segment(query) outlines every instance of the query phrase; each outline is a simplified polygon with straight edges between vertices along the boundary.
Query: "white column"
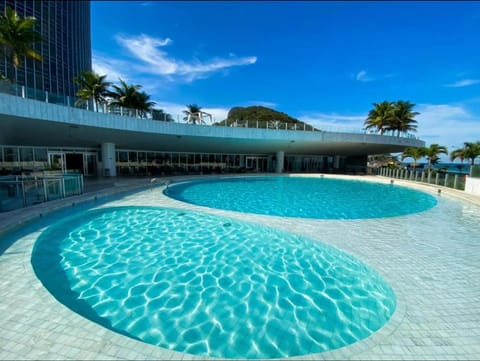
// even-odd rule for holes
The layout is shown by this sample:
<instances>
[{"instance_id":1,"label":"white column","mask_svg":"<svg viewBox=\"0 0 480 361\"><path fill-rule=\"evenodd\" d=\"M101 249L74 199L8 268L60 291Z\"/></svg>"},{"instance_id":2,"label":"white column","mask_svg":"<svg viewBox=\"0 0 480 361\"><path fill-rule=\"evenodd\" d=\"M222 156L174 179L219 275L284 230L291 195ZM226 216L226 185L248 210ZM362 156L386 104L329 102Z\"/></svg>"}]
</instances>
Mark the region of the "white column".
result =
<instances>
[{"instance_id":1,"label":"white column","mask_svg":"<svg viewBox=\"0 0 480 361\"><path fill-rule=\"evenodd\" d=\"M277 151L276 154L276 167L275 172L278 173L282 173L282 172L284 168L284 151Z\"/></svg>"},{"instance_id":2,"label":"white column","mask_svg":"<svg viewBox=\"0 0 480 361\"><path fill-rule=\"evenodd\" d=\"M108 176L115 177L116 175L116 155L115 144L113 143L102 143L102 159L104 171L104 176Z\"/></svg>"},{"instance_id":3,"label":"white column","mask_svg":"<svg viewBox=\"0 0 480 361\"><path fill-rule=\"evenodd\" d=\"M340 156L336 155L333 158L333 168L336 169L340 168Z\"/></svg>"}]
</instances>

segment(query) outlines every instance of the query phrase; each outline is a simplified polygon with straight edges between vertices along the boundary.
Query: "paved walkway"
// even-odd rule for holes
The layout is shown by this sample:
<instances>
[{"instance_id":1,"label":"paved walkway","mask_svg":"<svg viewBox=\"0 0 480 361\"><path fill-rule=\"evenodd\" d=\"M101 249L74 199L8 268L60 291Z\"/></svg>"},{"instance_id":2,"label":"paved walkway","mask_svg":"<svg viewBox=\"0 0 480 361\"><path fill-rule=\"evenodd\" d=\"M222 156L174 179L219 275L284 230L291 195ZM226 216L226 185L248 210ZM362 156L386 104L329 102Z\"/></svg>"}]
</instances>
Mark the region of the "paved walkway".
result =
<instances>
[{"instance_id":1,"label":"paved walkway","mask_svg":"<svg viewBox=\"0 0 480 361\"><path fill-rule=\"evenodd\" d=\"M44 217L49 212L86 201L93 201L124 192L137 190L136 194L128 194L115 200L107 205L151 205L201 211L222 216L271 226L331 244L357 257L378 271L393 288L397 296L398 306L390 321L380 330L364 340L337 350L298 358L305 359L353 359L412 360L463 359L478 360L480 352L480 234L469 233L468 224L476 227L480 221L480 198L441 187L413 184L439 198L438 206L424 213L383 219L343 221L333 220L306 220L243 214L194 206L165 197L162 193L162 186L153 187L148 179L117 180L113 186L97 184L97 190L80 196L47 203L0 215L0 233L10 230L29 220ZM108 330L71 311L56 301L35 276L30 260L33 244L43 229L38 229L31 233L23 235L0 254L0 320L0 359L88 359L206 359L201 357L178 353L140 342ZM460 223L453 225L449 223L455 214L464 214ZM378 181L389 182L388 178L370 177ZM157 179L154 184L161 184L165 179ZM400 184L412 184L408 182L394 180ZM438 189L443 191L438 197ZM459 197L466 198L461 203Z\"/></svg>"}]
</instances>

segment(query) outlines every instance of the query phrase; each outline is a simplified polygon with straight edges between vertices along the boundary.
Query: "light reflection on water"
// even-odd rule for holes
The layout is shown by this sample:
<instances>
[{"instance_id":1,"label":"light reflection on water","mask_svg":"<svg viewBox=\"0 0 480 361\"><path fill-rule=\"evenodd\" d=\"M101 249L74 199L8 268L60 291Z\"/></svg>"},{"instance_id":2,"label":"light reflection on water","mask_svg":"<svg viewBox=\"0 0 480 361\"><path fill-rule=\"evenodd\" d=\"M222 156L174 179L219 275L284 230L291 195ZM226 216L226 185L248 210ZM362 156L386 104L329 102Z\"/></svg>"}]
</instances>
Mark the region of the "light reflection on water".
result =
<instances>
[{"instance_id":1,"label":"light reflection on water","mask_svg":"<svg viewBox=\"0 0 480 361\"><path fill-rule=\"evenodd\" d=\"M166 348L193 354L229 358L274 358L301 355L335 349L363 339L384 325L394 312L396 301L392 290L373 270L354 258L332 247L295 235L273 229L216 216L163 208L127 207L91 211L56 224L42 234L35 245L32 260L36 274L55 297L77 312L107 327L132 337Z\"/></svg>"}]
</instances>

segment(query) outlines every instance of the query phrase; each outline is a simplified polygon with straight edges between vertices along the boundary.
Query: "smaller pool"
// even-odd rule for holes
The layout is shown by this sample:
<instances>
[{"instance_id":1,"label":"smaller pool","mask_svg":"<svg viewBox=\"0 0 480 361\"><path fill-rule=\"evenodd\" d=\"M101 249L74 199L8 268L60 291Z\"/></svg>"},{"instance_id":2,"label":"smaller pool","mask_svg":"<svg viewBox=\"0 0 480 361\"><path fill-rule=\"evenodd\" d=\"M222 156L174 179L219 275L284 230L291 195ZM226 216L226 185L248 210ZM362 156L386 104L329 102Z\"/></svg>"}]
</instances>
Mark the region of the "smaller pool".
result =
<instances>
[{"instance_id":1,"label":"smaller pool","mask_svg":"<svg viewBox=\"0 0 480 361\"><path fill-rule=\"evenodd\" d=\"M436 205L437 201L433 196L423 192L395 185L363 181L312 177L295 177L273 176L265 177L222 178L220 179L192 181L170 185L164 192L168 196L175 199L197 205L220 209L249 213L280 216L322 219L361 219L391 217L415 213L427 210Z\"/></svg>"},{"instance_id":2,"label":"smaller pool","mask_svg":"<svg viewBox=\"0 0 480 361\"><path fill-rule=\"evenodd\" d=\"M93 210L66 218L44 231L36 241L32 254L32 264L37 277L59 301L85 317L119 333L165 348L192 354L224 358L261 359L305 355L339 348L363 339L379 329L389 320L396 307L394 292L377 273L355 258L323 243L270 228L211 215L164 208L134 207L119 207Z\"/></svg>"}]
</instances>

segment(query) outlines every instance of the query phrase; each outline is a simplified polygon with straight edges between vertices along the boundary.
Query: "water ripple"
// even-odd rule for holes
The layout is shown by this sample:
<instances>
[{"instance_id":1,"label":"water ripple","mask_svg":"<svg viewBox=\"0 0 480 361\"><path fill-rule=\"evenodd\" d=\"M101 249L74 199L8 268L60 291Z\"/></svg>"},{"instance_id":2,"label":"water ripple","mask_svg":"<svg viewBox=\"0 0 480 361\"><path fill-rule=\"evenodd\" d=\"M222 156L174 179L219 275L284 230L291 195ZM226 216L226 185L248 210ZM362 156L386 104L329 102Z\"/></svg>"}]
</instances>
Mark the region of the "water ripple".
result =
<instances>
[{"instance_id":1,"label":"water ripple","mask_svg":"<svg viewBox=\"0 0 480 361\"><path fill-rule=\"evenodd\" d=\"M209 215L161 208L127 207L92 211L64 221L48 229L38 240L31 260L39 278L56 297L77 312L118 332L161 347L194 354L226 358L275 358L302 355L338 348L365 338L385 324L395 310L395 298L391 289L376 273L354 258L324 244L273 229ZM57 282L59 273L67 280L63 286Z\"/></svg>"}]
</instances>

